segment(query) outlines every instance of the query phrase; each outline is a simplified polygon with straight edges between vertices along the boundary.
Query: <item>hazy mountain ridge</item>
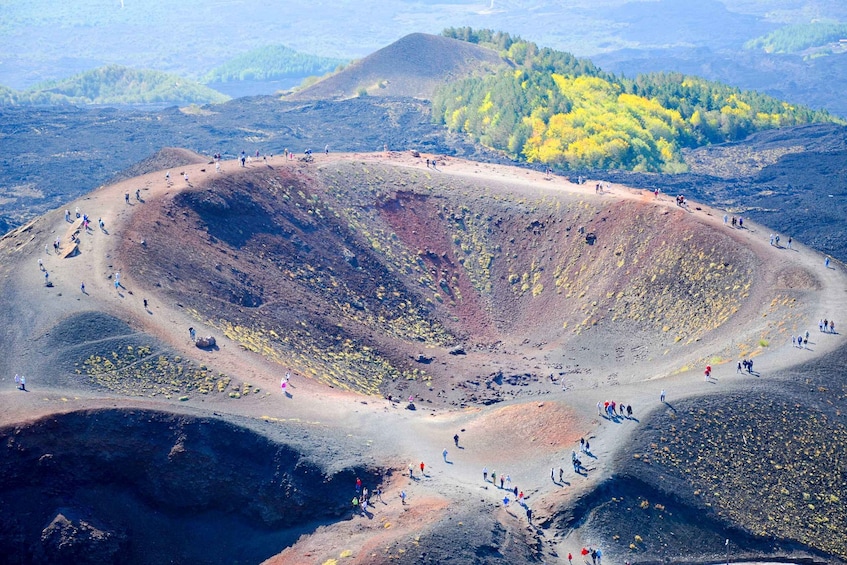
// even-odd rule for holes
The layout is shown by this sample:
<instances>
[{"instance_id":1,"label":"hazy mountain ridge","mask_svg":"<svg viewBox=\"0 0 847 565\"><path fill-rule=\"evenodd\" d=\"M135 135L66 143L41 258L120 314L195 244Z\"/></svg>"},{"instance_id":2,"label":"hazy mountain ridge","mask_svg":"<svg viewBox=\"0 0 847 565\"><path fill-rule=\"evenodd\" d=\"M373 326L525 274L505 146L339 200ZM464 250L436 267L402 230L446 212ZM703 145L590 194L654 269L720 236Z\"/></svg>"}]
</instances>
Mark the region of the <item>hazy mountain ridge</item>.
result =
<instances>
[{"instance_id":1,"label":"hazy mountain ridge","mask_svg":"<svg viewBox=\"0 0 847 565\"><path fill-rule=\"evenodd\" d=\"M154 104L220 103L226 101L228 97L198 82L160 71L132 69L115 65L110 65L85 72L62 80L40 83L25 91L0 90L0 104L17 106L34 105L68 105L89 104L112 105Z\"/></svg>"},{"instance_id":2,"label":"hazy mountain ridge","mask_svg":"<svg viewBox=\"0 0 847 565\"><path fill-rule=\"evenodd\" d=\"M239 81L249 80L260 81L268 81L284 78L314 76L320 76L344 66L350 62L346 59L322 57L299 52L282 45L272 45L255 49L235 57L205 74L202 79L204 83Z\"/></svg>"},{"instance_id":3,"label":"hazy mountain ridge","mask_svg":"<svg viewBox=\"0 0 847 565\"><path fill-rule=\"evenodd\" d=\"M4 7L0 51L6 54L0 68L0 83L21 90L43 80L55 79L108 64L157 69L196 79L238 54L280 42L298 51L346 59L365 56L407 34L415 32L439 33L444 27L469 25L507 30L540 44L592 57L625 49L641 49L664 52L669 49L704 48L737 54L746 41L789 24L801 24L820 19L847 21L847 4L832 0L782 0L778 3L762 0L721 0L695 6L680 0L655 1L599 0L553 4L536 0L497 0L490 10L487 2L470 3L462 1L441 3L436 15L429 4L416 0L386 3L380 0L351 4L314 5L308 10L291 10L284 6L271 8L248 2L211 3L189 0L176 4L159 1L146 2L81 0L71 8L61 4L12 3ZM724 77L675 67L650 70L676 70L727 82L743 88L763 88L749 84L743 72ZM826 95L818 94L815 104L834 110L841 97L836 88L830 92L822 82ZM252 30L249 34L232 35L227 30L240 27ZM786 93L793 103L812 102L794 97L790 88ZM265 94L273 93L280 86L270 85ZM142 53L134 49L137 44L146 46Z\"/></svg>"}]
</instances>

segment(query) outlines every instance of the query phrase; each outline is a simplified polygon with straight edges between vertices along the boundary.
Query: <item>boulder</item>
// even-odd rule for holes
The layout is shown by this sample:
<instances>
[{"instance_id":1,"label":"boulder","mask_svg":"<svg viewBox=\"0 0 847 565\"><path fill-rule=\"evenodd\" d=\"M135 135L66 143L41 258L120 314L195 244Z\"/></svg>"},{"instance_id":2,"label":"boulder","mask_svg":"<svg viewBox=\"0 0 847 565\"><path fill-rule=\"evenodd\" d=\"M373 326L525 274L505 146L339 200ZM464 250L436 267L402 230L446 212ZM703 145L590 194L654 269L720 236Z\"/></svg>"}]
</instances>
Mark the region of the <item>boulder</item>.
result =
<instances>
[{"instance_id":1,"label":"boulder","mask_svg":"<svg viewBox=\"0 0 847 565\"><path fill-rule=\"evenodd\" d=\"M216 339L212 336L204 336L206 337L201 337L197 339L195 343L196 347L203 349L216 347Z\"/></svg>"},{"instance_id":2,"label":"boulder","mask_svg":"<svg viewBox=\"0 0 847 565\"><path fill-rule=\"evenodd\" d=\"M121 556L125 551L128 539L125 533L94 525L90 521L76 517L71 513L59 511L41 533L40 547L36 549L34 563L64 563L95 564L120 563L125 560Z\"/></svg>"}]
</instances>

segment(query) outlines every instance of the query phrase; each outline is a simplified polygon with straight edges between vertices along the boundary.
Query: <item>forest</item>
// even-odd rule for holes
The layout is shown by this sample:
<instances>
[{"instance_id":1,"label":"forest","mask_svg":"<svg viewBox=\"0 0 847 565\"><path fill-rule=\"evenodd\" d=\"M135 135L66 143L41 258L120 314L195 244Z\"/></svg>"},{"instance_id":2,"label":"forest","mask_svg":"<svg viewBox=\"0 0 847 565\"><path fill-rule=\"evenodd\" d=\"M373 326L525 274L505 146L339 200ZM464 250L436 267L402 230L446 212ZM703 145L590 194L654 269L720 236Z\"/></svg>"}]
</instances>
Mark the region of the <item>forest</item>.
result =
<instances>
[{"instance_id":1,"label":"forest","mask_svg":"<svg viewBox=\"0 0 847 565\"><path fill-rule=\"evenodd\" d=\"M433 119L455 132L464 133L486 146L503 151L512 157L564 169L622 169L653 172L681 172L686 170L681 150L710 143L739 140L759 130L823 121L838 121L828 113L786 103L772 97L677 73L651 73L630 79L605 73L588 61L499 32L466 28L448 28L443 35L497 49L515 67L494 75L464 79L442 87L433 99Z\"/></svg>"},{"instance_id":2,"label":"forest","mask_svg":"<svg viewBox=\"0 0 847 565\"><path fill-rule=\"evenodd\" d=\"M828 22L811 23L791 25L780 28L764 36L751 40L745 44L745 48L755 50L761 50L767 53L776 53L783 54L798 53L810 48L819 47L838 42L843 39L847 40L847 24Z\"/></svg>"},{"instance_id":3,"label":"forest","mask_svg":"<svg viewBox=\"0 0 847 565\"><path fill-rule=\"evenodd\" d=\"M132 69L116 65L109 65L75 75L66 79L41 83L21 92L0 86L0 106L19 105L124 104L174 104L197 103L218 103L226 101L228 97L197 82L172 74L159 71Z\"/></svg>"},{"instance_id":4,"label":"forest","mask_svg":"<svg viewBox=\"0 0 847 565\"><path fill-rule=\"evenodd\" d=\"M325 74L341 68L347 64L348 60L316 56L299 52L282 45L275 45L258 48L238 56L230 60L206 74L203 79L204 83L239 81L249 80L260 81L268 81L292 77L305 77Z\"/></svg>"}]
</instances>

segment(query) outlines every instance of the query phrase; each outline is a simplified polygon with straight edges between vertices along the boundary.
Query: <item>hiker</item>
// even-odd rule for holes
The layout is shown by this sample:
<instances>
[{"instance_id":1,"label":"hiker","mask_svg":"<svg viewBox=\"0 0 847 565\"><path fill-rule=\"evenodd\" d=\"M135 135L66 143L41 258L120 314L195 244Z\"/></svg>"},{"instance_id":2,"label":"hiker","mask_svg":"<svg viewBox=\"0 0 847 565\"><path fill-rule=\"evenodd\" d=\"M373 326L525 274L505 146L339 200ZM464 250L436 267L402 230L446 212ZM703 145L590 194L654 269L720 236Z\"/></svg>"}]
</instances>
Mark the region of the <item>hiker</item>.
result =
<instances>
[{"instance_id":1,"label":"hiker","mask_svg":"<svg viewBox=\"0 0 847 565\"><path fill-rule=\"evenodd\" d=\"M424 475L425 475L424 470L425 466L424 462L420 462L420 466L421 474Z\"/></svg>"},{"instance_id":2,"label":"hiker","mask_svg":"<svg viewBox=\"0 0 847 565\"><path fill-rule=\"evenodd\" d=\"M329 147L328 143L325 147L325 155L328 155L329 151Z\"/></svg>"},{"instance_id":3,"label":"hiker","mask_svg":"<svg viewBox=\"0 0 847 565\"><path fill-rule=\"evenodd\" d=\"M145 299L143 299L143 305L145 310L149 309L148 308L148 301L145 297Z\"/></svg>"},{"instance_id":4,"label":"hiker","mask_svg":"<svg viewBox=\"0 0 847 565\"><path fill-rule=\"evenodd\" d=\"M25 376L21 376L20 379L20 390L25 391L26 391L26 381Z\"/></svg>"},{"instance_id":5,"label":"hiker","mask_svg":"<svg viewBox=\"0 0 847 565\"><path fill-rule=\"evenodd\" d=\"M85 289L85 285L84 281L80 284L81 293L85 294L86 293Z\"/></svg>"},{"instance_id":6,"label":"hiker","mask_svg":"<svg viewBox=\"0 0 847 565\"><path fill-rule=\"evenodd\" d=\"M788 238L787 247L788 249L792 249L791 244L792 246L792 237L790 237Z\"/></svg>"},{"instance_id":7,"label":"hiker","mask_svg":"<svg viewBox=\"0 0 847 565\"><path fill-rule=\"evenodd\" d=\"M664 389L662 389L660 395L660 402L665 402L665 400L666 394Z\"/></svg>"},{"instance_id":8,"label":"hiker","mask_svg":"<svg viewBox=\"0 0 847 565\"><path fill-rule=\"evenodd\" d=\"M559 482L563 482L563 474L564 472L562 468L559 468Z\"/></svg>"},{"instance_id":9,"label":"hiker","mask_svg":"<svg viewBox=\"0 0 847 565\"><path fill-rule=\"evenodd\" d=\"M126 193L125 194L125 200L126 204L129 204L130 196L128 192Z\"/></svg>"},{"instance_id":10,"label":"hiker","mask_svg":"<svg viewBox=\"0 0 847 565\"><path fill-rule=\"evenodd\" d=\"M409 477L412 478L413 478L413 468L414 470L413 464L410 463L408 467L409 473Z\"/></svg>"},{"instance_id":11,"label":"hiker","mask_svg":"<svg viewBox=\"0 0 847 565\"><path fill-rule=\"evenodd\" d=\"M140 189L136 189L135 194L135 196L136 200L140 202Z\"/></svg>"},{"instance_id":12,"label":"hiker","mask_svg":"<svg viewBox=\"0 0 847 565\"><path fill-rule=\"evenodd\" d=\"M835 326L834 321L830 320L830 324L829 325L830 329L830 333L835 333L835 329L834 331Z\"/></svg>"},{"instance_id":13,"label":"hiker","mask_svg":"<svg viewBox=\"0 0 847 565\"><path fill-rule=\"evenodd\" d=\"M193 342L196 341L196 332L194 328L192 327L190 327L188 331L189 331L190 338Z\"/></svg>"},{"instance_id":14,"label":"hiker","mask_svg":"<svg viewBox=\"0 0 847 565\"><path fill-rule=\"evenodd\" d=\"M502 474L501 473L500 480L500 488L503 489L504 487L504 478Z\"/></svg>"},{"instance_id":15,"label":"hiker","mask_svg":"<svg viewBox=\"0 0 847 565\"><path fill-rule=\"evenodd\" d=\"M444 461L447 462L447 460L448 450L445 448L442 453Z\"/></svg>"},{"instance_id":16,"label":"hiker","mask_svg":"<svg viewBox=\"0 0 847 565\"><path fill-rule=\"evenodd\" d=\"M354 514L358 513L359 509L359 498L354 496L351 502Z\"/></svg>"},{"instance_id":17,"label":"hiker","mask_svg":"<svg viewBox=\"0 0 847 565\"><path fill-rule=\"evenodd\" d=\"M357 493L359 493L362 489L362 482L360 478L358 476L355 481L355 488Z\"/></svg>"},{"instance_id":18,"label":"hiker","mask_svg":"<svg viewBox=\"0 0 847 565\"><path fill-rule=\"evenodd\" d=\"M630 418L632 417L633 413L632 407L631 405L627 405L627 417Z\"/></svg>"},{"instance_id":19,"label":"hiker","mask_svg":"<svg viewBox=\"0 0 847 565\"><path fill-rule=\"evenodd\" d=\"M825 259L825 268L829 268L830 262L830 257L827 256Z\"/></svg>"},{"instance_id":20,"label":"hiker","mask_svg":"<svg viewBox=\"0 0 847 565\"><path fill-rule=\"evenodd\" d=\"M507 494L503 499L503 503L505 507L508 507L510 500Z\"/></svg>"},{"instance_id":21,"label":"hiker","mask_svg":"<svg viewBox=\"0 0 847 565\"><path fill-rule=\"evenodd\" d=\"M401 501L403 505L406 505L406 495L405 491L401 491L400 495Z\"/></svg>"},{"instance_id":22,"label":"hiker","mask_svg":"<svg viewBox=\"0 0 847 565\"><path fill-rule=\"evenodd\" d=\"M456 433L453 437L454 443L457 448L459 445L459 435L457 434Z\"/></svg>"},{"instance_id":23,"label":"hiker","mask_svg":"<svg viewBox=\"0 0 847 565\"><path fill-rule=\"evenodd\" d=\"M483 473L484 482L487 482L488 472L487 468L485 467L484 466Z\"/></svg>"},{"instance_id":24,"label":"hiker","mask_svg":"<svg viewBox=\"0 0 847 565\"><path fill-rule=\"evenodd\" d=\"M166 182L169 186L171 182L170 179L170 171L167 171L165 176Z\"/></svg>"},{"instance_id":25,"label":"hiker","mask_svg":"<svg viewBox=\"0 0 847 565\"><path fill-rule=\"evenodd\" d=\"M15 374L14 381L15 379L16 388L19 389L20 389L20 376L17 374Z\"/></svg>"}]
</instances>

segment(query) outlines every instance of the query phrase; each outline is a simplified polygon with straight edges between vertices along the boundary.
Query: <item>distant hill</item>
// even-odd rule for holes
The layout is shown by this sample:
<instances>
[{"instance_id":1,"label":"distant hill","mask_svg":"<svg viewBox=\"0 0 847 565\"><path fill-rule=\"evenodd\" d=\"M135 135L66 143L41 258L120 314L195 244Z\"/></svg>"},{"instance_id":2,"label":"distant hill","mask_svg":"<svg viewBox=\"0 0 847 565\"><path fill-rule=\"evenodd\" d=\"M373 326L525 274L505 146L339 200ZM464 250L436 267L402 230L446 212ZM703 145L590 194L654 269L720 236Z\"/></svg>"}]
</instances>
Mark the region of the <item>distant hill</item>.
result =
<instances>
[{"instance_id":1,"label":"distant hill","mask_svg":"<svg viewBox=\"0 0 847 565\"><path fill-rule=\"evenodd\" d=\"M817 55L825 55L832 51L843 52L845 48L840 45L841 40L847 41L847 24L832 22L818 22L814 23L790 25L776 30L764 36L748 41L745 45L745 49L762 50L768 53L799 53L805 50L813 49Z\"/></svg>"},{"instance_id":2,"label":"distant hill","mask_svg":"<svg viewBox=\"0 0 847 565\"><path fill-rule=\"evenodd\" d=\"M75 75L66 79L41 83L23 91L16 91L6 88L0 88L0 105L18 105L109 104L118 105L141 104L160 104L219 103L227 101L228 97L197 82L172 74L159 71L133 69L116 65L110 65Z\"/></svg>"},{"instance_id":3,"label":"distant hill","mask_svg":"<svg viewBox=\"0 0 847 565\"><path fill-rule=\"evenodd\" d=\"M306 77L316 75L324 75L349 62L345 59L324 57L302 53L282 45L273 45L255 49L234 58L219 66L208 73L202 79L204 83L243 81L268 81L294 77Z\"/></svg>"},{"instance_id":4,"label":"distant hill","mask_svg":"<svg viewBox=\"0 0 847 565\"><path fill-rule=\"evenodd\" d=\"M449 82L475 75L488 74L511 66L494 50L449 38L420 33L415 33L406 36L382 49L352 64L340 72L324 79L288 97L293 100L328 99L348 98L365 94L372 96L406 96L429 99L438 87Z\"/></svg>"}]
</instances>

